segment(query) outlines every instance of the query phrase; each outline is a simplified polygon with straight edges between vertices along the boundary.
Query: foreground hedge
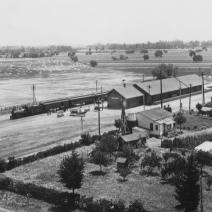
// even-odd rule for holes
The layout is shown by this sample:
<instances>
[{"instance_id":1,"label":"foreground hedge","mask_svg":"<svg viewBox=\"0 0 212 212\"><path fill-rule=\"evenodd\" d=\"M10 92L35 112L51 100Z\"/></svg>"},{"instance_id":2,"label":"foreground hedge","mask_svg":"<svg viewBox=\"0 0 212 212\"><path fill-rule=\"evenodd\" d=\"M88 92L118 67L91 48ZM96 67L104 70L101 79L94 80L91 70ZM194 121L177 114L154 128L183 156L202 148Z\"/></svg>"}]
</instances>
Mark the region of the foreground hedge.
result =
<instances>
[{"instance_id":1,"label":"foreground hedge","mask_svg":"<svg viewBox=\"0 0 212 212\"><path fill-rule=\"evenodd\" d=\"M172 140L170 139L166 139L162 141L161 142L161 147L164 148L180 148L193 149L197 146L201 144L206 141L212 141L212 134L202 134L193 136L179 137Z\"/></svg>"},{"instance_id":2,"label":"foreground hedge","mask_svg":"<svg viewBox=\"0 0 212 212\"><path fill-rule=\"evenodd\" d=\"M95 141L95 140L99 138L97 135L90 136L90 135L85 138L83 134L82 137L78 142L68 143L63 145L59 145L51 148L34 154L21 158L9 157L7 163L5 160L1 159L0 160L0 172L2 172L13 169L13 168L33 162L39 159L41 159L58 154L72 150L87 145L93 144Z\"/></svg>"},{"instance_id":3,"label":"foreground hedge","mask_svg":"<svg viewBox=\"0 0 212 212\"><path fill-rule=\"evenodd\" d=\"M133 212L137 211L142 212L146 212L141 201L140 200L136 200L130 203L129 208L126 207L124 201L119 200L114 202L114 201L103 199L97 200L93 200L93 198L87 198L78 194L73 195L73 194L68 192L64 192L40 186L30 183L25 183L21 181L15 180L12 179L3 175L0 175L0 189L5 190L29 197L44 201L52 204L60 206L61 211L66 208L71 209L80 209L87 212Z\"/></svg>"}]
</instances>

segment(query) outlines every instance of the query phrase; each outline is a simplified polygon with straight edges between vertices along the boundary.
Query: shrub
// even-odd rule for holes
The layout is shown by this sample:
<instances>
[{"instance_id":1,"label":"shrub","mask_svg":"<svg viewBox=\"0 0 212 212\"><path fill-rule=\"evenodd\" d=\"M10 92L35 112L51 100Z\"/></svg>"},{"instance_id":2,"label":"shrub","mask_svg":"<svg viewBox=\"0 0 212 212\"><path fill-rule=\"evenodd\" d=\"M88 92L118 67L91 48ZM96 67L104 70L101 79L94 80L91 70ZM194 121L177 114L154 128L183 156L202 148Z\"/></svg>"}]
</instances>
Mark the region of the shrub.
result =
<instances>
[{"instance_id":1,"label":"shrub","mask_svg":"<svg viewBox=\"0 0 212 212\"><path fill-rule=\"evenodd\" d=\"M144 60L148 60L149 59L149 55L145 54L143 57Z\"/></svg>"},{"instance_id":2,"label":"shrub","mask_svg":"<svg viewBox=\"0 0 212 212\"><path fill-rule=\"evenodd\" d=\"M134 54L135 52L135 50L126 50L125 53L128 54Z\"/></svg>"},{"instance_id":3,"label":"shrub","mask_svg":"<svg viewBox=\"0 0 212 212\"><path fill-rule=\"evenodd\" d=\"M80 141L81 145L87 145L85 146L92 144L93 142L92 138L89 133L83 133L82 135L81 133L81 137Z\"/></svg>"},{"instance_id":4,"label":"shrub","mask_svg":"<svg viewBox=\"0 0 212 212\"><path fill-rule=\"evenodd\" d=\"M90 61L90 66L92 67L96 67L98 65L97 61L93 60Z\"/></svg>"},{"instance_id":5,"label":"shrub","mask_svg":"<svg viewBox=\"0 0 212 212\"><path fill-rule=\"evenodd\" d=\"M7 165L6 161L4 159L0 158L0 172L2 172L6 171Z\"/></svg>"},{"instance_id":6,"label":"shrub","mask_svg":"<svg viewBox=\"0 0 212 212\"><path fill-rule=\"evenodd\" d=\"M129 168L125 167L127 168L120 168L119 171L120 175L123 179L123 181L125 181L127 176L131 173L130 172Z\"/></svg>"},{"instance_id":7,"label":"shrub","mask_svg":"<svg viewBox=\"0 0 212 212\"><path fill-rule=\"evenodd\" d=\"M143 206L142 202L140 200L136 200L132 202L131 202L129 206L128 212L146 212L146 211Z\"/></svg>"},{"instance_id":8,"label":"shrub","mask_svg":"<svg viewBox=\"0 0 212 212\"><path fill-rule=\"evenodd\" d=\"M9 178L5 176L2 174L0 174L0 189L2 190L7 189L10 183L10 182Z\"/></svg>"},{"instance_id":9,"label":"shrub","mask_svg":"<svg viewBox=\"0 0 212 212\"><path fill-rule=\"evenodd\" d=\"M156 58L157 57L162 57L163 55L163 51L161 50L156 50L154 54Z\"/></svg>"},{"instance_id":10,"label":"shrub","mask_svg":"<svg viewBox=\"0 0 212 212\"><path fill-rule=\"evenodd\" d=\"M139 53L144 54L148 54L148 50L147 49L143 49L139 51L141 52Z\"/></svg>"},{"instance_id":11,"label":"shrub","mask_svg":"<svg viewBox=\"0 0 212 212\"><path fill-rule=\"evenodd\" d=\"M160 168L160 165L161 157L157 155L155 151L151 151L150 153L145 153L145 155L141 162L141 168L143 168L147 167L147 172L148 174L152 174L153 173L153 169L156 167Z\"/></svg>"},{"instance_id":12,"label":"shrub","mask_svg":"<svg viewBox=\"0 0 212 212\"><path fill-rule=\"evenodd\" d=\"M203 60L203 56L201 55L194 55L193 57L193 61L196 62L202 62Z\"/></svg>"}]
</instances>

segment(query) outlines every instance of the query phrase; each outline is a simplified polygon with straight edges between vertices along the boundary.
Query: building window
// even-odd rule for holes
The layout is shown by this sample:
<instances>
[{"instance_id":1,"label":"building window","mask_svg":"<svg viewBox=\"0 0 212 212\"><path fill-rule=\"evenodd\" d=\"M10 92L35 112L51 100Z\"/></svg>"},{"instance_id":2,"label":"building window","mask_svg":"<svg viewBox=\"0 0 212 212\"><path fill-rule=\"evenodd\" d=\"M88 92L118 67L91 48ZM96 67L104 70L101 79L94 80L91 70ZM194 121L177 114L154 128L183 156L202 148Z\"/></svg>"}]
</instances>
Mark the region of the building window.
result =
<instances>
[{"instance_id":1,"label":"building window","mask_svg":"<svg viewBox=\"0 0 212 212\"><path fill-rule=\"evenodd\" d=\"M150 123L150 130L154 131L153 130L153 123Z\"/></svg>"},{"instance_id":2,"label":"building window","mask_svg":"<svg viewBox=\"0 0 212 212\"><path fill-rule=\"evenodd\" d=\"M158 131L158 125L155 125L155 130Z\"/></svg>"}]
</instances>

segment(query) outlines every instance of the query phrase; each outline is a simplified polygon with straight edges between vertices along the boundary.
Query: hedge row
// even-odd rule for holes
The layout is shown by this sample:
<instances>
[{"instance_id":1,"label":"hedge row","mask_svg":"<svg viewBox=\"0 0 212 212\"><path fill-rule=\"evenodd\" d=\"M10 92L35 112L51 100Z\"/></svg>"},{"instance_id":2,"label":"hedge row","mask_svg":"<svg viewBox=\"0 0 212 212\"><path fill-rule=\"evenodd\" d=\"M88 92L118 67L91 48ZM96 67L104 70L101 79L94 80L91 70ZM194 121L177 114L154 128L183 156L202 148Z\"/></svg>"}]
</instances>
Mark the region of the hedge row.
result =
<instances>
[{"instance_id":1,"label":"hedge row","mask_svg":"<svg viewBox=\"0 0 212 212\"><path fill-rule=\"evenodd\" d=\"M212 141L212 134L203 134L194 136L179 137L172 140L170 139L166 139L161 142L161 147L164 148L180 148L193 149L197 146L201 144L206 141Z\"/></svg>"},{"instance_id":2,"label":"hedge row","mask_svg":"<svg viewBox=\"0 0 212 212\"><path fill-rule=\"evenodd\" d=\"M7 170L10 170L16 167L29 163L36 161L36 160L45 158L49 156L51 156L75 149L85 145L89 145L95 142L95 140L99 137L95 135L91 136L85 136L85 138L82 134L82 138L77 142L64 144L65 145L59 145L43 151L39 152L35 154L31 155L21 158L9 157L7 163L5 160L1 159L0 160L0 172L3 172Z\"/></svg>"},{"instance_id":3,"label":"hedge row","mask_svg":"<svg viewBox=\"0 0 212 212\"><path fill-rule=\"evenodd\" d=\"M73 195L72 193L59 191L57 190L47 188L30 183L24 183L21 181L14 180L3 175L0 175L0 189L10 191L22 195L40 200L56 205L60 206L62 212L62 208L76 209L80 209L87 212L136 212L134 211L146 212L141 201L136 200L130 204L128 208L126 207L124 202L120 200L115 202L109 200L103 199L97 200L93 200L93 198L87 198L78 194Z\"/></svg>"}]
</instances>

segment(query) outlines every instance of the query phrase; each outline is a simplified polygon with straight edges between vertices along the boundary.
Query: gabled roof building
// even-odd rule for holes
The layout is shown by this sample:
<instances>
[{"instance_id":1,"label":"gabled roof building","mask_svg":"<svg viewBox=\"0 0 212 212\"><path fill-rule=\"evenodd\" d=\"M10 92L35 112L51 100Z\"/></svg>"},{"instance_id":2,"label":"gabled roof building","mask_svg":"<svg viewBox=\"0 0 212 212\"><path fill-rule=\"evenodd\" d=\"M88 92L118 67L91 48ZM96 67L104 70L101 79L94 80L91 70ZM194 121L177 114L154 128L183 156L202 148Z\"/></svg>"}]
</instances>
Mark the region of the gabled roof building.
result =
<instances>
[{"instance_id":1,"label":"gabled roof building","mask_svg":"<svg viewBox=\"0 0 212 212\"><path fill-rule=\"evenodd\" d=\"M162 81L162 99L172 98L175 97L179 96L181 91L181 95L189 94L190 90L190 84L191 86L191 93L201 91L202 89L202 78L197 75L193 74L191 75L187 75L183 76L164 79ZM158 101L160 101L161 95L160 80L155 80L153 81L147 81L142 83L138 83L134 84L134 87L144 94L144 104L149 105L154 103Z\"/></svg>"},{"instance_id":2,"label":"gabled roof building","mask_svg":"<svg viewBox=\"0 0 212 212\"><path fill-rule=\"evenodd\" d=\"M133 86L131 85L125 85L125 86L112 89L108 94L108 108L114 109L118 109L122 108L123 101L124 102L126 103L125 108L130 108L139 106L143 104L143 94Z\"/></svg>"}]
</instances>

